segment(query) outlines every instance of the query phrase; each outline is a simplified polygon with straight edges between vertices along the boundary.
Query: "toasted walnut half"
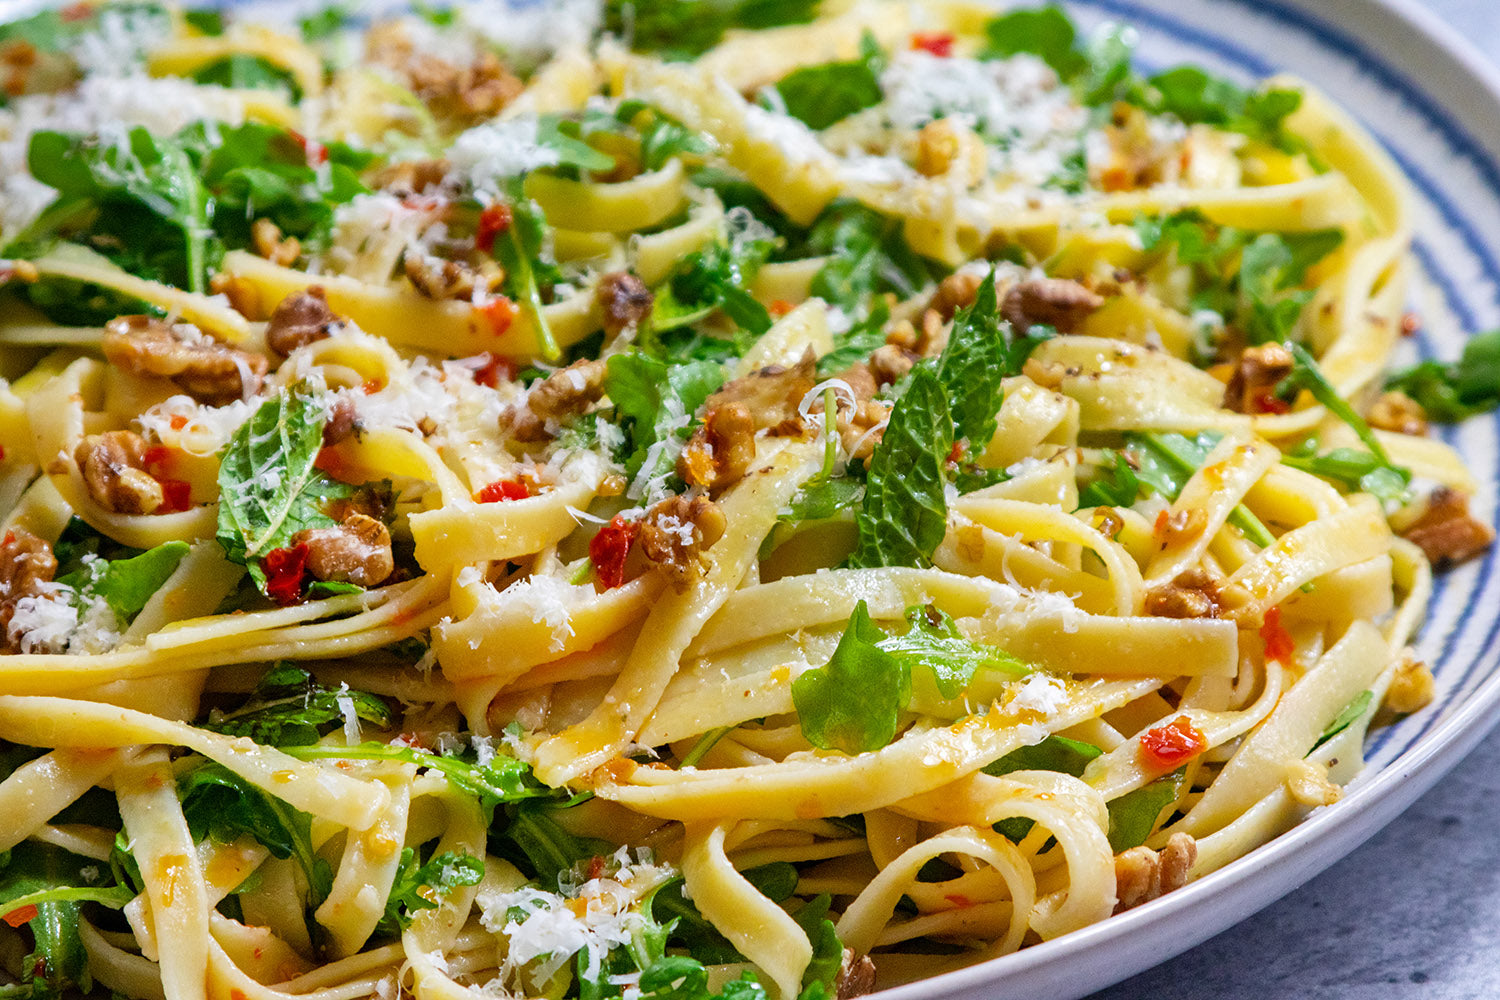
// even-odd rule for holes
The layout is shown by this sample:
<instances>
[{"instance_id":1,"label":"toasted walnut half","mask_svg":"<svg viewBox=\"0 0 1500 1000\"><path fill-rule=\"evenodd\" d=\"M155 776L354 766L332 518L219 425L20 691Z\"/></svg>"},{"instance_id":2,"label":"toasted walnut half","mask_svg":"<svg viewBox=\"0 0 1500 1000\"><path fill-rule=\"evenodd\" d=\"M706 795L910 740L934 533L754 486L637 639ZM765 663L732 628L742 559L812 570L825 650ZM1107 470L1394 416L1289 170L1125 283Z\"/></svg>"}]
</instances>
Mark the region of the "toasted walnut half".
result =
<instances>
[{"instance_id":1,"label":"toasted walnut half","mask_svg":"<svg viewBox=\"0 0 1500 1000\"><path fill-rule=\"evenodd\" d=\"M108 323L101 344L105 356L115 366L140 376L168 379L201 403L221 405L250 396L259 389L269 364L264 356L247 352L216 341L190 326L173 324L149 316L134 315L118 317Z\"/></svg>"},{"instance_id":2,"label":"toasted walnut half","mask_svg":"<svg viewBox=\"0 0 1500 1000\"><path fill-rule=\"evenodd\" d=\"M57 562L49 544L44 540L20 528L7 530L0 539L0 653L21 653L19 640L10 636L9 627L18 603L24 598L44 596L47 585L52 582L57 568Z\"/></svg>"},{"instance_id":3,"label":"toasted walnut half","mask_svg":"<svg viewBox=\"0 0 1500 1000\"><path fill-rule=\"evenodd\" d=\"M661 501L648 510L641 523L638 538L644 556L661 569L676 589L685 590L703 571L703 554L721 538L726 528L726 519L717 505L704 497L671 496Z\"/></svg>"},{"instance_id":4,"label":"toasted walnut half","mask_svg":"<svg viewBox=\"0 0 1500 1000\"><path fill-rule=\"evenodd\" d=\"M161 507L165 499L161 483L145 470L144 456L148 446L144 439L134 432L122 430L87 436L75 448L74 456L90 496L102 507L112 512L133 515L151 514Z\"/></svg>"},{"instance_id":5,"label":"toasted walnut half","mask_svg":"<svg viewBox=\"0 0 1500 1000\"><path fill-rule=\"evenodd\" d=\"M308 551L306 566L309 573L318 580L348 582L364 587L377 586L389 577L394 569L390 534L385 524L364 514L352 513L339 525L330 528L304 529L290 539L293 546L306 544Z\"/></svg>"}]
</instances>

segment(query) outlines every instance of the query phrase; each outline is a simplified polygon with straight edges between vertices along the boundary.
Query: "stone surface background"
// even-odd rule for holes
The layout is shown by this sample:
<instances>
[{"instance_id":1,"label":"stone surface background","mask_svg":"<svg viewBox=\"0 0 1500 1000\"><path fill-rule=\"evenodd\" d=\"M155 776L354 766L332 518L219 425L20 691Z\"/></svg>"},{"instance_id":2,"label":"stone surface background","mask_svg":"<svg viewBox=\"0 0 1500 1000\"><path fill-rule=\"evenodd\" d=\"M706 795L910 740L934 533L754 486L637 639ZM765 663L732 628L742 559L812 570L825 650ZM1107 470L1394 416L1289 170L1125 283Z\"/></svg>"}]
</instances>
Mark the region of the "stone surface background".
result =
<instances>
[{"instance_id":1,"label":"stone surface background","mask_svg":"<svg viewBox=\"0 0 1500 1000\"><path fill-rule=\"evenodd\" d=\"M1090 998L1094 1000L1477 1000L1500 997L1500 734L1499 730L1413 807L1346 859L1275 904L1189 952ZM1500 63L1500 0L1423 0L1426 6L1463 33L1487 58Z\"/></svg>"}]
</instances>

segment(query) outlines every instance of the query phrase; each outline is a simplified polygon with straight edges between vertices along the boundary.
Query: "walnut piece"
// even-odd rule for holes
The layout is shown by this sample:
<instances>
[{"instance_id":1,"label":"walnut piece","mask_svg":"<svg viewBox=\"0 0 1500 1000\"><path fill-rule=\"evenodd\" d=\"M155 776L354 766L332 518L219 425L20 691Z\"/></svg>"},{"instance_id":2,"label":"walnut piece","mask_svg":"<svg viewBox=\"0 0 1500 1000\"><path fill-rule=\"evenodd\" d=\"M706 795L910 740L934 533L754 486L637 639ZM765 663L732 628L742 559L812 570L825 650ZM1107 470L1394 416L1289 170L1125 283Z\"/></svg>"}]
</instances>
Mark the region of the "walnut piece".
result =
<instances>
[{"instance_id":1,"label":"walnut piece","mask_svg":"<svg viewBox=\"0 0 1500 1000\"><path fill-rule=\"evenodd\" d=\"M628 272L613 272L603 275L596 289L596 297L604 313L606 335L613 337L625 329L635 325L650 315L654 304L654 295L639 277Z\"/></svg>"},{"instance_id":2,"label":"walnut piece","mask_svg":"<svg viewBox=\"0 0 1500 1000\"><path fill-rule=\"evenodd\" d=\"M1118 899L1114 912L1119 913L1155 899L1186 884L1193 864L1197 858L1196 842L1189 834L1173 833L1160 852L1139 845L1115 856L1116 892Z\"/></svg>"},{"instance_id":3,"label":"walnut piece","mask_svg":"<svg viewBox=\"0 0 1500 1000\"><path fill-rule=\"evenodd\" d=\"M266 331L267 346L276 354L285 357L297 349L328 337L342 320L330 309L323 286L313 285L303 290L291 293L280 302L270 316Z\"/></svg>"},{"instance_id":4,"label":"walnut piece","mask_svg":"<svg viewBox=\"0 0 1500 1000\"><path fill-rule=\"evenodd\" d=\"M1169 583L1153 588L1147 592L1145 599L1145 613L1150 616L1181 619L1198 618L1218 618L1223 610L1222 599L1218 583L1202 568L1192 568L1181 573Z\"/></svg>"},{"instance_id":5,"label":"walnut piece","mask_svg":"<svg viewBox=\"0 0 1500 1000\"><path fill-rule=\"evenodd\" d=\"M1401 391L1391 390L1381 394L1371 406L1366 415L1367 423L1374 428L1415 436L1421 436L1427 434L1428 426L1425 410L1418 402Z\"/></svg>"},{"instance_id":6,"label":"walnut piece","mask_svg":"<svg viewBox=\"0 0 1500 1000\"><path fill-rule=\"evenodd\" d=\"M144 456L148 446L142 436L130 431L120 430L84 437L75 448L74 456L90 496L102 507L112 512L131 515L151 514L164 504L162 484L145 470Z\"/></svg>"},{"instance_id":7,"label":"walnut piece","mask_svg":"<svg viewBox=\"0 0 1500 1000\"><path fill-rule=\"evenodd\" d=\"M1490 526L1474 518L1468 511L1469 497L1446 486L1439 486L1428 499L1425 512L1413 523L1400 532L1402 536L1419 546L1433 565L1440 566L1460 563L1485 551L1494 541L1494 531Z\"/></svg>"},{"instance_id":8,"label":"walnut piece","mask_svg":"<svg viewBox=\"0 0 1500 1000\"><path fill-rule=\"evenodd\" d=\"M18 603L24 598L44 596L47 585L53 581L57 567L57 562L49 544L44 540L19 527L6 531L0 541L0 653L21 653L19 638L10 636L9 627Z\"/></svg>"},{"instance_id":9,"label":"walnut piece","mask_svg":"<svg viewBox=\"0 0 1500 1000\"><path fill-rule=\"evenodd\" d=\"M803 420L798 406L815 384L815 359L809 350L794 366L771 365L727 383L705 401L706 420L687 442L678 461L677 471L688 485L706 487L716 495L743 478L755 456L755 433L765 429L774 435L794 435L803 432Z\"/></svg>"},{"instance_id":10,"label":"walnut piece","mask_svg":"<svg viewBox=\"0 0 1500 1000\"><path fill-rule=\"evenodd\" d=\"M1289 350L1281 344L1273 342L1248 348L1242 352L1226 385L1222 406L1235 412L1251 414L1275 412L1274 401L1276 388L1292 371L1295 361Z\"/></svg>"},{"instance_id":11,"label":"walnut piece","mask_svg":"<svg viewBox=\"0 0 1500 1000\"><path fill-rule=\"evenodd\" d=\"M258 255L279 266L291 267L302 254L301 242L294 237L284 237L278 226L268 218L258 218L252 224L251 236L253 249Z\"/></svg>"},{"instance_id":12,"label":"walnut piece","mask_svg":"<svg viewBox=\"0 0 1500 1000\"><path fill-rule=\"evenodd\" d=\"M605 362L598 360L581 360L554 372L531 389L527 399L528 408L541 420L559 420L582 412L604 394Z\"/></svg>"},{"instance_id":13,"label":"walnut piece","mask_svg":"<svg viewBox=\"0 0 1500 1000\"><path fill-rule=\"evenodd\" d=\"M958 311L973 304L984 278L980 275L970 272L955 272L942 280L928 305L927 310L936 312L944 322L951 321Z\"/></svg>"},{"instance_id":14,"label":"walnut piece","mask_svg":"<svg viewBox=\"0 0 1500 1000\"><path fill-rule=\"evenodd\" d=\"M876 966L869 954L856 957L852 949L845 948L843 952L841 966L835 981L835 1000L846 1000L870 994L874 991L876 979Z\"/></svg>"},{"instance_id":15,"label":"walnut piece","mask_svg":"<svg viewBox=\"0 0 1500 1000\"><path fill-rule=\"evenodd\" d=\"M267 358L218 342L189 326L169 324L153 317L135 315L119 317L107 323L101 346L106 358L116 366L139 376L166 378L202 404L221 405L252 395L259 389L268 367Z\"/></svg>"},{"instance_id":16,"label":"walnut piece","mask_svg":"<svg viewBox=\"0 0 1500 1000\"><path fill-rule=\"evenodd\" d=\"M1014 285L1006 292L1001 304L1001 313L1018 332L1025 333L1032 325L1043 324L1052 326L1060 333L1066 334L1072 332L1093 312L1103 304L1103 298L1071 279L1042 278L1022 281Z\"/></svg>"},{"instance_id":17,"label":"walnut piece","mask_svg":"<svg viewBox=\"0 0 1500 1000\"><path fill-rule=\"evenodd\" d=\"M1427 664L1415 658L1408 649L1399 664L1383 701L1384 707L1397 714L1411 714L1430 704L1435 694L1435 679Z\"/></svg>"},{"instance_id":18,"label":"walnut piece","mask_svg":"<svg viewBox=\"0 0 1500 1000\"><path fill-rule=\"evenodd\" d=\"M319 581L342 581L365 587L377 586L392 574L394 567L390 535L385 523L361 513L352 513L340 524L331 528L305 529L295 534L289 543L293 546L305 544L308 549L306 568Z\"/></svg>"},{"instance_id":19,"label":"walnut piece","mask_svg":"<svg viewBox=\"0 0 1500 1000\"><path fill-rule=\"evenodd\" d=\"M706 497L671 496L659 502L649 509L641 522L638 539L643 554L662 571L677 590L684 590L701 575L704 563L703 554L721 538L726 528L726 519L718 506Z\"/></svg>"}]
</instances>

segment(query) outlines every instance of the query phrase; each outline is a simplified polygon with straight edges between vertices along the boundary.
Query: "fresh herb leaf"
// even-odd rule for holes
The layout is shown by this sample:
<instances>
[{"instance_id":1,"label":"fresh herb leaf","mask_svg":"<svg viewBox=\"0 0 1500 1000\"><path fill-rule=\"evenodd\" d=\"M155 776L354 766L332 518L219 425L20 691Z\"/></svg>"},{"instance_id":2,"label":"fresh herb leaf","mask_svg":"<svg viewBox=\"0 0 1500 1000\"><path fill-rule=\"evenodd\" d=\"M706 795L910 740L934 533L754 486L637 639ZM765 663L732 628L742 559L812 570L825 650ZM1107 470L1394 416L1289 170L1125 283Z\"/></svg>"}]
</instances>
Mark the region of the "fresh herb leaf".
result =
<instances>
[{"instance_id":1,"label":"fresh herb leaf","mask_svg":"<svg viewBox=\"0 0 1500 1000\"><path fill-rule=\"evenodd\" d=\"M591 146L582 139L580 123L562 114L546 114L538 118L537 145L556 154L557 162L552 169L560 167L583 172L608 171L617 167L615 158Z\"/></svg>"},{"instance_id":2,"label":"fresh herb leaf","mask_svg":"<svg viewBox=\"0 0 1500 1000\"><path fill-rule=\"evenodd\" d=\"M1341 733L1367 712L1373 700L1373 693L1369 690L1364 690L1339 713L1319 737L1310 750L1309 754Z\"/></svg>"},{"instance_id":3,"label":"fresh herb leaf","mask_svg":"<svg viewBox=\"0 0 1500 1000\"><path fill-rule=\"evenodd\" d=\"M900 713L912 695L909 673L896 656L879 646L886 635L870 621L866 603L860 600L828 664L802 673L793 683L792 692L803 735L815 746L852 755L883 748L895 738Z\"/></svg>"},{"instance_id":4,"label":"fresh herb leaf","mask_svg":"<svg viewBox=\"0 0 1500 1000\"><path fill-rule=\"evenodd\" d=\"M172 574L188 551L188 543L179 541L167 542L143 553L121 547L105 546L116 553L110 559L100 555L98 542L80 537L78 543L70 544L60 538L57 550L61 572L56 580L75 589L83 604L97 597L104 599L122 625L128 625ZM84 561L84 554L100 557Z\"/></svg>"},{"instance_id":5,"label":"fresh herb leaf","mask_svg":"<svg viewBox=\"0 0 1500 1000\"><path fill-rule=\"evenodd\" d=\"M191 77L196 83L240 89L258 89L285 92L293 102L301 99L301 89L294 75L284 68L263 57L242 53L234 53L224 58L209 63L194 72Z\"/></svg>"},{"instance_id":6,"label":"fresh herb leaf","mask_svg":"<svg viewBox=\"0 0 1500 1000\"><path fill-rule=\"evenodd\" d=\"M1077 31L1070 18L1059 7L1050 5L1042 8L1013 10L989 20L984 29L988 42L982 58L1003 59L1020 54L1033 55L1047 63L1063 81L1070 80L1087 68L1087 59L1076 49Z\"/></svg>"},{"instance_id":7,"label":"fresh herb leaf","mask_svg":"<svg viewBox=\"0 0 1500 1000\"><path fill-rule=\"evenodd\" d=\"M410 925L414 913L426 909L436 909L440 903L434 897L446 896L459 886L475 886L483 879L484 861L467 853L445 852L419 867L415 849L408 847L402 851L394 881L386 903L385 911L375 929L376 934L395 936Z\"/></svg>"},{"instance_id":8,"label":"fresh herb leaf","mask_svg":"<svg viewBox=\"0 0 1500 1000\"><path fill-rule=\"evenodd\" d=\"M702 361L672 365L640 353L626 353L612 356L607 361L605 383L607 395L625 421L629 451L625 463L627 473L633 478L650 462L647 479L672 472L672 463L664 443L683 438L690 417L724 381L723 367L713 362Z\"/></svg>"},{"instance_id":9,"label":"fresh herb leaf","mask_svg":"<svg viewBox=\"0 0 1500 1000\"><path fill-rule=\"evenodd\" d=\"M1407 492L1407 483L1398 472L1383 463L1370 452L1349 448L1338 448L1319 456L1315 450L1316 441L1312 440L1313 449L1305 451L1299 449L1282 453L1282 463L1342 484L1349 490L1366 492L1385 503L1401 503Z\"/></svg>"},{"instance_id":10,"label":"fresh herb leaf","mask_svg":"<svg viewBox=\"0 0 1500 1000\"><path fill-rule=\"evenodd\" d=\"M310 906L317 906L332 889L332 872L327 862L315 854L311 839L311 817L262 791L218 763L206 763L178 776L178 791L188 828L196 840L210 839L219 844L228 844L243 836L248 836L260 843L277 859L293 858L302 870L310 888Z\"/></svg>"},{"instance_id":11,"label":"fresh herb leaf","mask_svg":"<svg viewBox=\"0 0 1500 1000\"><path fill-rule=\"evenodd\" d=\"M1465 344L1460 358L1455 364L1429 360L1392 375L1386 387L1402 391L1420 404L1429 419L1445 423L1456 422L1481 413L1489 412L1500 405L1500 329L1472 336Z\"/></svg>"},{"instance_id":12,"label":"fresh herb leaf","mask_svg":"<svg viewBox=\"0 0 1500 1000\"><path fill-rule=\"evenodd\" d=\"M1219 438L1215 432L1202 432L1193 439L1177 433L1132 433L1126 435L1127 449L1135 460L1134 467L1139 481L1167 500L1175 500L1188 479L1204 462ZM1276 539L1260 520L1242 503L1231 511L1228 520L1243 532L1246 538L1263 548L1272 545Z\"/></svg>"},{"instance_id":13,"label":"fresh herb leaf","mask_svg":"<svg viewBox=\"0 0 1500 1000\"><path fill-rule=\"evenodd\" d=\"M821 894L803 906L793 917L807 935L813 947L812 957L804 973L802 983L804 991L800 998L808 998L810 993L815 996L830 997L835 996L835 983L842 966L843 948L834 923L827 917L832 902L828 894Z\"/></svg>"},{"instance_id":14,"label":"fresh herb leaf","mask_svg":"<svg viewBox=\"0 0 1500 1000\"><path fill-rule=\"evenodd\" d=\"M117 906L120 895L135 895L106 885L91 885L99 879L98 862L74 854L57 847L27 840L0 854L0 917L26 905L34 905L37 912L26 925L33 938L33 951L19 962L23 986L32 1000L48 1000L91 990L88 958L78 931L83 900L92 899Z\"/></svg>"},{"instance_id":15,"label":"fresh herb leaf","mask_svg":"<svg viewBox=\"0 0 1500 1000\"><path fill-rule=\"evenodd\" d=\"M953 438L983 448L994 434L997 416L1003 398L1002 379L1019 373L1020 364L1008 355L1007 349L1015 339L1009 326L1000 317L993 270L980 286L973 303L955 316L949 339L937 361L936 375L946 390L953 424Z\"/></svg>"},{"instance_id":16,"label":"fresh herb leaf","mask_svg":"<svg viewBox=\"0 0 1500 1000\"><path fill-rule=\"evenodd\" d=\"M937 376L926 365L914 368L908 390L894 406L881 441L872 453L862 509L856 516L858 544L848 563L853 569L886 566L926 566L947 531L947 506L945 494L945 464L953 448L953 426L945 391Z\"/></svg>"},{"instance_id":17,"label":"fresh herb leaf","mask_svg":"<svg viewBox=\"0 0 1500 1000\"><path fill-rule=\"evenodd\" d=\"M904 634L881 639L875 644L881 649L895 656L910 670L919 667L930 672L941 695L950 699L960 696L979 670L994 670L1018 677L1031 673L1031 667L996 648L970 640L960 634L952 617L932 604L908 607L905 616L911 628Z\"/></svg>"},{"instance_id":18,"label":"fresh herb leaf","mask_svg":"<svg viewBox=\"0 0 1500 1000\"><path fill-rule=\"evenodd\" d=\"M824 209L808 232L803 250L808 256L827 256L831 259L816 275L811 286L812 294L850 313L857 313L875 295L891 292L904 299L912 296L938 273L936 267L912 251L905 238L902 220L889 218L851 199L837 199Z\"/></svg>"},{"instance_id":19,"label":"fresh herb leaf","mask_svg":"<svg viewBox=\"0 0 1500 1000\"><path fill-rule=\"evenodd\" d=\"M1297 288L1309 268L1337 248L1343 240L1342 232L1335 229L1295 234L1260 233L1243 248L1238 276L1239 303L1237 313L1252 343L1286 341L1306 305L1313 296L1313 291Z\"/></svg>"},{"instance_id":20,"label":"fresh herb leaf","mask_svg":"<svg viewBox=\"0 0 1500 1000\"><path fill-rule=\"evenodd\" d=\"M1114 453L1110 455L1111 464L1108 470L1101 468L1096 476L1080 493L1079 507L1100 507L1104 506L1131 507L1140 495L1140 481L1135 472L1121 454Z\"/></svg>"},{"instance_id":21,"label":"fresh herb leaf","mask_svg":"<svg viewBox=\"0 0 1500 1000\"><path fill-rule=\"evenodd\" d=\"M521 851L535 874L536 879L551 891L559 886L559 876L581 862L597 856L609 856L617 848L607 841L578 837L570 833L552 819L547 808L533 804L519 806L504 836Z\"/></svg>"},{"instance_id":22,"label":"fresh herb leaf","mask_svg":"<svg viewBox=\"0 0 1500 1000\"><path fill-rule=\"evenodd\" d=\"M787 113L815 130L821 130L853 114L881 103L884 97L879 78L885 64L885 56L874 36L867 31L861 39L859 58L799 68L778 82L775 86Z\"/></svg>"},{"instance_id":23,"label":"fresh herb leaf","mask_svg":"<svg viewBox=\"0 0 1500 1000\"><path fill-rule=\"evenodd\" d=\"M1088 743L1050 734L1040 743L1018 748L984 767L984 773L999 777L1017 771L1044 770L1064 773L1081 778L1088 763L1102 754L1101 748Z\"/></svg>"},{"instance_id":24,"label":"fresh herb leaf","mask_svg":"<svg viewBox=\"0 0 1500 1000\"><path fill-rule=\"evenodd\" d=\"M657 292L648 330L653 335L701 321L719 309L739 327L757 335L764 333L773 324L769 311L747 290L776 245L773 237L763 238L749 232L731 234L727 242L715 243L685 258Z\"/></svg>"},{"instance_id":25,"label":"fresh herb leaf","mask_svg":"<svg viewBox=\"0 0 1500 1000\"><path fill-rule=\"evenodd\" d=\"M342 4L335 3L300 18L298 23L303 39L307 41L314 41L327 38L349 25L353 21L354 14Z\"/></svg>"},{"instance_id":26,"label":"fresh herb leaf","mask_svg":"<svg viewBox=\"0 0 1500 1000\"><path fill-rule=\"evenodd\" d=\"M690 129L677 119L644 102L632 99L623 101L616 110L613 117L617 122L630 125L639 134L640 148L639 163L643 171L656 171L666 166L670 160L687 157L703 157L715 151L713 141L703 134Z\"/></svg>"},{"instance_id":27,"label":"fresh herb leaf","mask_svg":"<svg viewBox=\"0 0 1500 1000\"><path fill-rule=\"evenodd\" d=\"M494 242L493 256L506 270L505 292L517 302L530 321L543 359L556 364L560 359L561 353L546 317L543 299L544 286L549 289L559 276L555 264L547 257L545 216L540 206L520 192L520 185L518 180L514 186L511 203L511 223Z\"/></svg>"},{"instance_id":28,"label":"fresh herb leaf","mask_svg":"<svg viewBox=\"0 0 1500 1000\"><path fill-rule=\"evenodd\" d=\"M1149 838L1164 810L1177 799L1185 772L1180 769L1172 773L1108 802L1109 823L1108 836L1111 850L1117 854L1142 844Z\"/></svg>"},{"instance_id":29,"label":"fresh herb leaf","mask_svg":"<svg viewBox=\"0 0 1500 1000\"><path fill-rule=\"evenodd\" d=\"M694 58L718 44L726 31L732 28L765 28L810 21L816 16L820 0L606 0L604 7L604 30L627 40L635 51L657 53L666 59L685 60Z\"/></svg>"},{"instance_id":30,"label":"fresh herb leaf","mask_svg":"<svg viewBox=\"0 0 1500 1000\"><path fill-rule=\"evenodd\" d=\"M833 349L818 359L816 371L820 378L832 377L869 358L874 351L886 343L885 327L889 320L889 305L882 297L874 301L869 314L864 320L855 323L846 331L833 337Z\"/></svg>"},{"instance_id":31,"label":"fresh herb leaf","mask_svg":"<svg viewBox=\"0 0 1500 1000\"><path fill-rule=\"evenodd\" d=\"M1166 71L1150 78L1149 83L1154 92L1148 107L1151 112L1173 114L1186 125L1205 124L1284 147L1287 143L1284 131L1285 120L1301 106L1302 94L1295 90L1276 88L1257 91L1246 90L1223 78L1214 76L1195 66L1183 65Z\"/></svg>"},{"instance_id":32,"label":"fresh herb leaf","mask_svg":"<svg viewBox=\"0 0 1500 1000\"><path fill-rule=\"evenodd\" d=\"M216 9L204 8L183 11L184 22L200 34L208 36L217 36L222 35L225 27L223 12Z\"/></svg>"},{"instance_id":33,"label":"fresh herb leaf","mask_svg":"<svg viewBox=\"0 0 1500 1000\"><path fill-rule=\"evenodd\" d=\"M724 964L744 961L743 956L716 928L703 917L694 903L683 895L684 882L678 877L662 885L653 895L647 911L654 921L667 928L671 943L683 947L698 961L713 964ZM748 869L740 874L772 902L781 903L792 897L796 889L799 874L794 866L785 862L777 862Z\"/></svg>"},{"instance_id":34,"label":"fresh herb leaf","mask_svg":"<svg viewBox=\"0 0 1500 1000\"><path fill-rule=\"evenodd\" d=\"M266 578L261 562L268 553L284 546L302 529L332 527L335 523L322 509L330 501L351 495L352 488L326 476L313 466L322 447L322 430L326 419L320 406L304 393L291 388L264 402L246 424L236 431L220 457L219 485L221 498L217 537L229 561L246 565L258 588L265 594Z\"/></svg>"},{"instance_id":35,"label":"fresh herb leaf","mask_svg":"<svg viewBox=\"0 0 1500 1000\"><path fill-rule=\"evenodd\" d=\"M385 701L374 694L341 686L334 688L316 683L308 672L284 661L274 666L261 680L243 708L204 723L203 728L239 737L247 737L263 745L281 747L313 745L327 732L346 724L345 707L351 710L359 720L370 723L379 729L388 729L395 723L395 715Z\"/></svg>"},{"instance_id":36,"label":"fresh herb leaf","mask_svg":"<svg viewBox=\"0 0 1500 1000\"><path fill-rule=\"evenodd\" d=\"M1411 470L1394 465L1385 449L1366 422L1338 392L1323 374L1315 359L1301 344L1289 344L1294 361L1292 372L1277 387L1277 394L1285 398L1294 394L1298 389L1305 389L1332 414L1350 427L1380 465L1400 479L1403 496L1405 486L1411 482Z\"/></svg>"}]
</instances>

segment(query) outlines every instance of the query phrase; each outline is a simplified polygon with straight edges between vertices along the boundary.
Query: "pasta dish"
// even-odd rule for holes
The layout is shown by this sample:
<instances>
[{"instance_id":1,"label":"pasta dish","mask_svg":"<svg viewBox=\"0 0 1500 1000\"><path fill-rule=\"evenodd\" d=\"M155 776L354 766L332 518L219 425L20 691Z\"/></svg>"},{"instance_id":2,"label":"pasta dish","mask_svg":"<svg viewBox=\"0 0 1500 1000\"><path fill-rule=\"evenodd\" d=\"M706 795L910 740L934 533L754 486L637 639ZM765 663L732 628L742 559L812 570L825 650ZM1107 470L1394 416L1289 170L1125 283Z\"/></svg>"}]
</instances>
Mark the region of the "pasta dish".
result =
<instances>
[{"instance_id":1,"label":"pasta dish","mask_svg":"<svg viewBox=\"0 0 1500 1000\"><path fill-rule=\"evenodd\" d=\"M98 990L141 1000L536 997L557 1000L837 1000L969 966L1107 919L1225 866L1337 798L1361 766L1365 733L1426 705L1434 677L1411 651L1437 568L1484 552L1494 533L1468 511L1477 487L1461 458L1426 430L1500 404L1500 332L1472 337L1460 359L1391 370L1408 314L1410 198L1395 165L1340 109L1291 76L1247 85L1187 65L1149 73L1133 62L1129 26L1076 27L1060 9L878 0L570 0L512 8L484 0L372 17L337 6L200 9L122 0L49 9L0 25L0 996L37 1000Z\"/></svg>"}]
</instances>

